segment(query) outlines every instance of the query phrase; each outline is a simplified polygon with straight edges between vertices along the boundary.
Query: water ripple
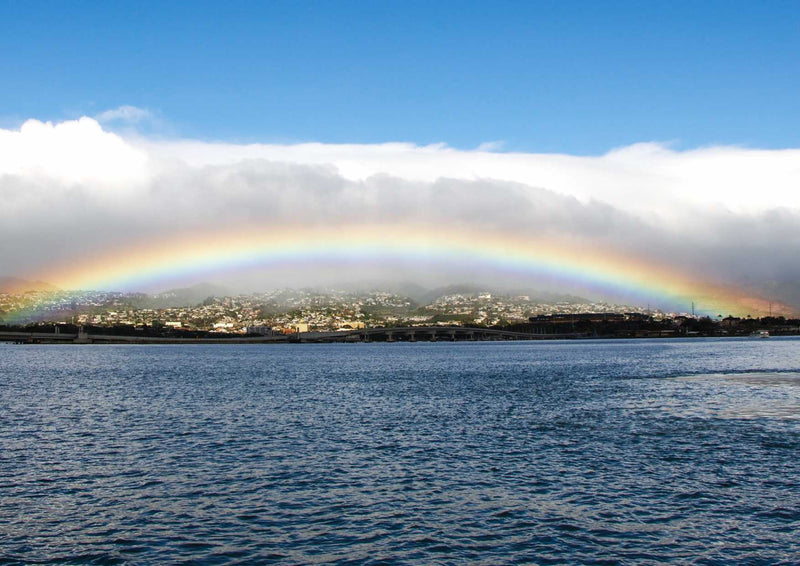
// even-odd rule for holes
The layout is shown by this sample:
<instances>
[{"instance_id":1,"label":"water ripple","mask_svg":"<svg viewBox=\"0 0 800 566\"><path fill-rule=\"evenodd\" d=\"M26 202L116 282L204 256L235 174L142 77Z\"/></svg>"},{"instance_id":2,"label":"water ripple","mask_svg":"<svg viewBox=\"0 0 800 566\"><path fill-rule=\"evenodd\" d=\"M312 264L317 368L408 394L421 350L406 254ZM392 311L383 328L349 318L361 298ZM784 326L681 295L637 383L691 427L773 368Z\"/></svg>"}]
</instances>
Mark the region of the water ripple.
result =
<instances>
[{"instance_id":1,"label":"water ripple","mask_svg":"<svg viewBox=\"0 0 800 566\"><path fill-rule=\"evenodd\" d=\"M541 564L800 563L800 461L800 340L689 340L489 344L394 344L291 346L0 347L0 564L307 563L375 564L534 563Z\"/></svg>"}]
</instances>

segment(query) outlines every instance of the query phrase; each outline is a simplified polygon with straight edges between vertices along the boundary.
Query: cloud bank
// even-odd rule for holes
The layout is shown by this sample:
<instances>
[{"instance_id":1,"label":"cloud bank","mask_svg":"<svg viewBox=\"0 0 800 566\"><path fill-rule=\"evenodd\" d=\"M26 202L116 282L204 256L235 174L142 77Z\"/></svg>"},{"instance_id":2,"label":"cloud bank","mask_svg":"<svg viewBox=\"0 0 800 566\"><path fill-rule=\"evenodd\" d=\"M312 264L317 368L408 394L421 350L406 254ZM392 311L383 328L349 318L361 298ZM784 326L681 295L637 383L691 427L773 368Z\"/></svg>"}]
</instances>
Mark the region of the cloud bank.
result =
<instances>
[{"instance_id":1,"label":"cloud bank","mask_svg":"<svg viewBox=\"0 0 800 566\"><path fill-rule=\"evenodd\" d=\"M313 143L286 145L214 143L194 140L157 140L116 134L99 123L119 119L131 122L143 117L135 107L124 107L98 116L53 124L29 120L17 130L0 130L0 237L5 244L0 251L0 275L35 276L51 264L137 242L182 233L224 231L228 227L309 226L339 226L365 222L393 225L445 225L467 230L518 234L520 238L545 235L658 262L720 282L744 287L756 296L800 307L800 265L800 149L772 151L731 147L713 147L679 151L658 143L644 143L615 149L602 156L498 153L495 143L468 152L443 145L417 146L412 144L336 145Z\"/></svg>"}]
</instances>

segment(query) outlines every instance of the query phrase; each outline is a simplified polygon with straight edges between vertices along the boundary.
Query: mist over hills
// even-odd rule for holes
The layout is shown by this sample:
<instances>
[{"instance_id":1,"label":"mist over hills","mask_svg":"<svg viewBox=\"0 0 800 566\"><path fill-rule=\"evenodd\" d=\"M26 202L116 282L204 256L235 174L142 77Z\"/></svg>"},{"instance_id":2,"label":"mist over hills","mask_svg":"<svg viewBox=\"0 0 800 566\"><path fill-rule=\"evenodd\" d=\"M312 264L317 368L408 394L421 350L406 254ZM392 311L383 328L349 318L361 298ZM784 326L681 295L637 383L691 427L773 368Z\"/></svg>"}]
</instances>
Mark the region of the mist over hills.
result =
<instances>
[{"instance_id":1,"label":"mist over hills","mask_svg":"<svg viewBox=\"0 0 800 566\"><path fill-rule=\"evenodd\" d=\"M14 277L0 277L0 293L15 294L24 294L22 293L41 291L48 292L57 291L58 287L43 281L30 281L25 279Z\"/></svg>"},{"instance_id":2,"label":"mist over hills","mask_svg":"<svg viewBox=\"0 0 800 566\"><path fill-rule=\"evenodd\" d=\"M412 281L371 280L358 282L343 282L323 288L312 288L316 291L322 292L332 289L357 293L385 292L407 297L419 304L429 304L441 296L458 294L469 295L488 292L495 295L518 296L528 296L532 302L553 303L563 302L570 303L584 303L589 302L586 298L574 295L558 293L536 289L474 283L458 283L428 287Z\"/></svg>"},{"instance_id":3,"label":"mist over hills","mask_svg":"<svg viewBox=\"0 0 800 566\"><path fill-rule=\"evenodd\" d=\"M509 296L527 296L531 302L550 303L586 303L590 301L586 298L574 295L557 293L531 289L509 288L470 284L454 284L431 289L421 296L421 302L425 303L429 303L444 295L453 295L457 294L468 295L473 295L479 293L490 293L494 295Z\"/></svg>"},{"instance_id":4,"label":"mist over hills","mask_svg":"<svg viewBox=\"0 0 800 566\"><path fill-rule=\"evenodd\" d=\"M401 281L377 280L343 281L332 285L299 287L286 286L286 291L299 291L304 290L315 293L347 292L355 294L383 292L406 297L418 304L428 304L445 295L487 293L504 296L528 296L532 302L553 303L587 303L587 299L577 295L558 293L536 289L507 287L500 285L489 285L473 283L459 283L429 287L409 280ZM213 297L226 297L272 291L266 288L260 291L246 291L233 287L210 282L202 282L182 287L169 289L153 293L126 293L139 308L163 308L193 306ZM16 277L0 277L0 293L19 295L32 292L42 292L47 293L62 291L56 286L44 281L32 281Z\"/></svg>"},{"instance_id":5,"label":"mist over hills","mask_svg":"<svg viewBox=\"0 0 800 566\"><path fill-rule=\"evenodd\" d=\"M203 282L188 287L172 289L159 293L148 295L147 300L157 308L180 307L197 305L210 297L223 297L235 294L231 289L223 286L211 283Z\"/></svg>"}]
</instances>

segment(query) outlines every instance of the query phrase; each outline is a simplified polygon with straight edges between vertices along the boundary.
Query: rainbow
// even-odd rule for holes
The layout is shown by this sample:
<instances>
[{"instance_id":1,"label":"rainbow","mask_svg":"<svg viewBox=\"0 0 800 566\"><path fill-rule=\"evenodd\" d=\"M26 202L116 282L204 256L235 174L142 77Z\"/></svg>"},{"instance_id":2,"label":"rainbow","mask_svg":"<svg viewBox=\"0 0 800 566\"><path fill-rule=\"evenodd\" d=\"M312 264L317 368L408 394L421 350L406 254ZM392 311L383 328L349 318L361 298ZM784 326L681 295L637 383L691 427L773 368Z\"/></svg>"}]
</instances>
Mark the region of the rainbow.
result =
<instances>
[{"instance_id":1,"label":"rainbow","mask_svg":"<svg viewBox=\"0 0 800 566\"><path fill-rule=\"evenodd\" d=\"M762 305L744 292L693 277L670 265L618 254L588 245L540 238L446 227L369 225L307 228L294 225L255 229L227 230L217 233L179 235L167 240L159 239L84 257L51 268L35 276L69 290L140 290L170 279L185 279L227 271L297 265L400 261L429 265L466 265L508 274L546 278L592 290L651 301L656 304L689 306L693 299L707 313L755 314Z\"/></svg>"}]
</instances>

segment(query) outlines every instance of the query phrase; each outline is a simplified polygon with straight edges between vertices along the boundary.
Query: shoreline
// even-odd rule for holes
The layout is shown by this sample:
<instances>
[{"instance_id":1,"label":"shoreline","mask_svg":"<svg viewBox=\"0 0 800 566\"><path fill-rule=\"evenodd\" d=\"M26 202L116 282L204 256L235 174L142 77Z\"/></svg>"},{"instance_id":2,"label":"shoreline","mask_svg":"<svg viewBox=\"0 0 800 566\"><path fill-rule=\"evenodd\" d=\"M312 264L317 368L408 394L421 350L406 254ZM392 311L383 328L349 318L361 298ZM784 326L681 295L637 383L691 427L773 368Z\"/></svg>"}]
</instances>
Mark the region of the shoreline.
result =
<instances>
[{"instance_id":1,"label":"shoreline","mask_svg":"<svg viewBox=\"0 0 800 566\"><path fill-rule=\"evenodd\" d=\"M479 329L462 329L460 333L453 332L454 328L444 327L442 333L433 333L431 328L413 327L415 329L372 329L368 331L334 332L314 332L277 336L247 336L224 338L220 337L198 338L128 336L120 335L20 332L0 331L0 343L16 345L48 344L55 345L119 345L124 344L137 345L171 344L305 344L358 343L479 342L547 341L564 340L574 341L597 340L664 340L668 339L689 340L705 338L763 340L757 336L737 335L710 336L704 335L683 335L603 336L571 334L531 334ZM800 334L773 335L768 338L796 337Z\"/></svg>"}]
</instances>

